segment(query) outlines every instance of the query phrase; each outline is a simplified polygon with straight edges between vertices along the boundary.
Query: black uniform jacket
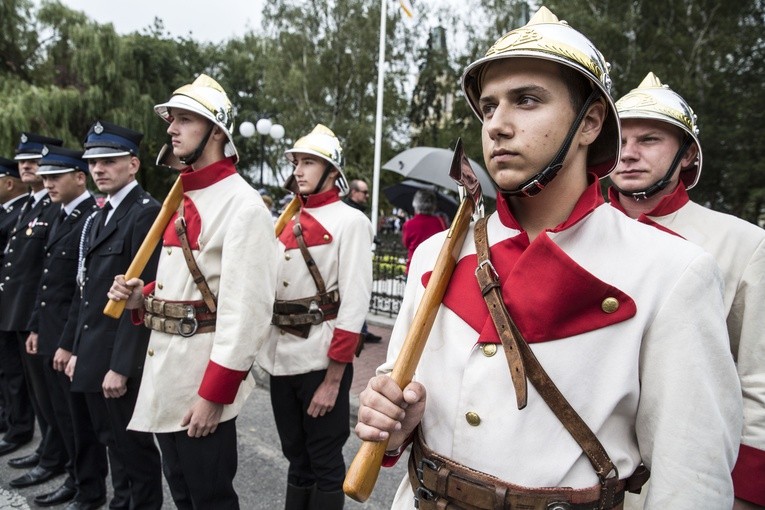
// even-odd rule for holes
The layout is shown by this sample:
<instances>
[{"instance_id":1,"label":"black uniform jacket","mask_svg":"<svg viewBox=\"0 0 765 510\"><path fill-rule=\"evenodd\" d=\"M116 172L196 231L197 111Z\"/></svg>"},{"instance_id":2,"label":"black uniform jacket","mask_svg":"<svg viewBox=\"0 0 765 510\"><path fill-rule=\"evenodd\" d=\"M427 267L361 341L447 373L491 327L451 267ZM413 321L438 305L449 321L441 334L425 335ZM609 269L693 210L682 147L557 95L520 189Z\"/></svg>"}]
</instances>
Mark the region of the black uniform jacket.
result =
<instances>
[{"instance_id":1,"label":"black uniform jacket","mask_svg":"<svg viewBox=\"0 0 765 510\"><path fill-rule=\"evenodd\" d=\"M20 221L10 230L8 248L3 260L0 276L3 286L0 295L0 331L26 331L32 314L41 275L47 237L49 229L59 209L51 206L50 198L46 195L31 208L22 212Z\"/></svg>"},{"instance_id":2,"label":"black uniform jacket","mask_svg":"<svg viewBox=\"0 0 765 510\"><path fill-rule=\"evenodd\" d=\"M45 356L53 356L59 346L59 341L67 320L75 291L79 292L76 282L79 242L86 218L98 210L94 197L90 197L83 201L50 233L46 247L42 275L35 305L29 325L27 329L38 333L38 341L37 354ZM61 208L54 207L60 216Z\"/></svg>"},{"instance_id":3,"label":"black uniform jacket","mask_svg":"<svg viewBox=\"0 0 765 510\"><path fill-rule=\"evenodd\" d=\"M110 370L129 377L140 377L149 338L150 331L142 325L133 325L130 312L125 312L119 320L104 316L102 312L108 300L107 294L116 275L125 273L146 235L159 211L159 203L140 187L136 185L114 211L108 223L100 230L101 217L106 211L100 211L93 220L93 225L85 235L85 281L80 291L75 293L66 327L59 346L73 352L77 359L71 390L78 392L100 392L104 376ZM160 248L159 244L140 278L146 281L154 281Z\"/></svg>"},{"instance_id":4,"label":"black uniform jacket","mask_svg":"<svg viewBox=\"0 0 765 510\"><path fill-rule=\"evenodd\" d=\"M7 211L4 207L0 206L0 261L2 261L9 236L9 233L16 223L23 207L25 200L28 195L21 195L10 203Z\"/></svg>"}]
</instances>

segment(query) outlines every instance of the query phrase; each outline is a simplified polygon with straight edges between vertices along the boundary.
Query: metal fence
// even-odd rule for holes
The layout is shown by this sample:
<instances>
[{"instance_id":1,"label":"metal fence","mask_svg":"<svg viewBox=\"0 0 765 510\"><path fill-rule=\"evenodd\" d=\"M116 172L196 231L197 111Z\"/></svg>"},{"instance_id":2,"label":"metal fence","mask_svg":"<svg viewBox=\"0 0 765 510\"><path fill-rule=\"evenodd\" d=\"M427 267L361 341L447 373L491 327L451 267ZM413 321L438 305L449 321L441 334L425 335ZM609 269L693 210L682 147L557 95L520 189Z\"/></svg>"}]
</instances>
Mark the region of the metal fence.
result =
<instances>
[{"instance_id":1,"label":"metal fence","mask_svg":"<svg viewBox=\"0 0 765 510\"><path fill-rule=\"evenodd\" d=\"M407 252L401 242L400 232L388 232L379 234L373 259L373 285L370 306L370 311L374 313L393 317L397 315L402 301L406 282L405 267Z\"/></svg>"}]
</instances>

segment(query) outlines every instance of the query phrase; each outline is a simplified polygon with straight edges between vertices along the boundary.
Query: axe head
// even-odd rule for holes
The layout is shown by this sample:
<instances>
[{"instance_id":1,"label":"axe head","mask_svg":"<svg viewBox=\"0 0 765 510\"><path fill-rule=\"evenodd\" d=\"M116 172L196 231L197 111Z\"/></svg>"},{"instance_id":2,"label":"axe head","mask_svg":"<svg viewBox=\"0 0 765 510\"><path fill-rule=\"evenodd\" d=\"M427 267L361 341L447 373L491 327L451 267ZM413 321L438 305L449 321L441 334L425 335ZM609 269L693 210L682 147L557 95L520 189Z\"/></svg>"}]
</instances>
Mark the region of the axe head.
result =
<instances>
[{"instance_id":1,"label":"axe head","mask_svg":"<svg viewBox=\"0 0 765 510\"><path fill-rule=\"evenodd\" d=\"M484 211L483 197L480 183L477 178L468 158L465 154L461 138L457 140L450 170L450 177L459 184L460 200L470 199L474 205L474 216L478 218L483 217Z\"/></svg>"}]
</instances>

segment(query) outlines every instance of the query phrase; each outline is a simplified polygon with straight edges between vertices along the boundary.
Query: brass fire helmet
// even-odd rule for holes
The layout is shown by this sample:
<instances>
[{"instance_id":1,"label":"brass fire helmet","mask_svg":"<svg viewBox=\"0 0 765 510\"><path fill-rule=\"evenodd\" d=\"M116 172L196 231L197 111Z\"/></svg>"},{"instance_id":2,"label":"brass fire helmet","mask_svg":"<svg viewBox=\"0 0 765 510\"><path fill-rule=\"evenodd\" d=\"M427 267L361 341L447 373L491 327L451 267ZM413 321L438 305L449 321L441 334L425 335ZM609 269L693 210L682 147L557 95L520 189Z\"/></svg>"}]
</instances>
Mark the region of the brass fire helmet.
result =
<instances>
[{"instance_id":1,"label":"brass fire helmet","mask_svg":"<svg viewBox=\"0 0 765 510\"><path fill-rule=\"evenodd\" d=\"M327 127L321 124L317 124L315 128L308 134L298 139L292 148L285 151L285 155L292 164L296 164L295 153L301 153L310 154L319 157L333 166L339 171L336 181L336 185L340 188L341 194L347 194L349 186L343 170L344 161L342 148L339 140L333 132ZM285 184L285 188L295 191L292 184L294 180L291 176Z\"/></svg>"},{"instance_id":2,"label":"brass fire helmet","mask_svg":"<svg viewBox=\"0 0 765 510\"><path fill-rule=\"evenodd\" d=\"M524 27L512 30L496 41L483 57L470 64L466 69L462 77L462 89L473 112L483 121L479 105L484 71L488 64L496 60L510 58L533 58L546 60L567 66L580 73L601 91L608 109L603 128L588 152L588 170L594 173L600 178L606 177L615 167L619 159L621 143L620 129L615 106L610 93L612 83L609 73L610 66L591 41L564 21L560 21L550 10L542 6Z\"/></svg>"},{"instance_id":3,"label":"brass fire helmet","mask_svg":"<svg viewBox=\"0 0 765 510\"><path fill-rule=\"evenodd\" d=\"M234 157L234 163L238 162L239 158L233 139L234 125L234 117L232 104L225 91L219 83L205 74L201 74L191 84L187 84L177 89L168 101L154 106L155 112L167 122L171 122L171 109L176 108L186 110L201 115L223 129L228 139L224 149L225 157Z\"/></svg>"},{"instance_id":4,"label":"brass fire helmet","mask_svg":"<svg viewBox=\"0 0 765 510\"><path fill-rule=\"evenodd\" d=\"M617 111L620 119L644 119L655 120L668 123L677 127L693 139L697 149L697 159L688 167L681 169L680 178L687 189L693 188L697 183L701 174L702 162L702 150L698 137L699 131L696 115L686 101L666 84L662 84L658 77L650 71L637 88L632 90L616 102Z\"/></svg>"}]
</instances>

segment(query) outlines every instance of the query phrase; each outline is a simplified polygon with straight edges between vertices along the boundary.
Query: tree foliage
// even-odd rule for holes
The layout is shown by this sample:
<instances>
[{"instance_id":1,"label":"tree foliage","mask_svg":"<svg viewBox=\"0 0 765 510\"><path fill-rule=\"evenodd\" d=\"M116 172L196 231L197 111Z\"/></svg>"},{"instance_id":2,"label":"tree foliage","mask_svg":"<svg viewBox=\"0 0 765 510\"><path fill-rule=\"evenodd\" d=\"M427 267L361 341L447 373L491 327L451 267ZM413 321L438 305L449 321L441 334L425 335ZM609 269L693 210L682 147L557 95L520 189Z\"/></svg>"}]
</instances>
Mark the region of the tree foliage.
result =
<instances>
[{"instance_id":1,"label":"tree foliage","mask_svg":"<svg viewBox=\"0 0 765 510\"><path fill-rule=\"evenodd\" d=\"M142 184L161 197L175 176L154 168L153 159L166 138L166 125L153 113L153 105L167 99L174 90L205 71L227 88L241 122L268 116L285 127L287 137L279 144L269 139L261 153L258 138L246 139L236 134L242 169L253 168L262 158L277 172L288 173L282 153L286 146L321 122L334 130L344 143L348 177L372 178L380 0L274 0L263 7L263 28L218 45L168 35L160 19L140 32L120 36L110 24L100 24L54 0L36 6L30 0L4 0L0 16L0 90L4 104L0 111L0 146L4 155L10 155L23 129L63 138L69 147L79 147L89 125L98 118L119 123L144 132ZM628 92L651 70L688 100L698 115L704 154L702 181L691 193L696 200L754 221L762 214L765 201L764 137L765 87L765 0L722 3L714 0L549 0L545 5L591 38L611 62L616 98ZM443 9L425 13L426 2L416 3L421 11L413 24L404 22L395 2L391 2L387 20L382 161L411 145L451 146L462 136L468 155L481 160L480 125L461 94L459 77L467 64L481 56L500 35L527 22L530 2L519 0L467 0L458 12ZM383 171L384 180L396 180L394 175Z\"/></svg>"}]
</instances>

